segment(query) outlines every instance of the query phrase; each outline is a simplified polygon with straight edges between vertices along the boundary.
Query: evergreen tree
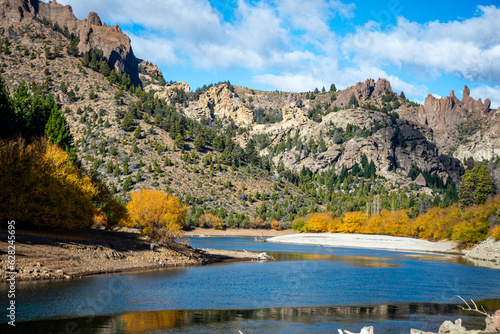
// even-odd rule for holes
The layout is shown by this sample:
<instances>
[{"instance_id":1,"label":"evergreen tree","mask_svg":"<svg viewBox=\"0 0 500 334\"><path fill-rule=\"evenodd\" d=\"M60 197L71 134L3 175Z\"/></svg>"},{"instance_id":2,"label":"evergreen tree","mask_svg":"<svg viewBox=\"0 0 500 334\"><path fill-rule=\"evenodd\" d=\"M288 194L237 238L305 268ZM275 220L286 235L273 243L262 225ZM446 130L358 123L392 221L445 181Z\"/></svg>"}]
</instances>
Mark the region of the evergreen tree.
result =
<instances>
[{"instance_id":1,"label":"evergreen tree","mask_svg":"<svg viewBox=\"0 0 500 334\"><path fill-rule=\"evenodd\" d=\"M136 139L140 139L141 138L142 130L140 126L141 125L138 125L134 132L134 136Z\"/></svg>"},{"instance_id":2,"label":"evergreen tree","mask_svg":"<svg viewBox=\"0 0 500 334\"><path fill-rule=\"evenodd\" d=\"M10 99L8 90L3 77L0 76L0 120L1 118L0 127L0 137L8 137L14 135L17 131L17 123L16 116L13 109L12 103Z\"/></svg>"},{"instance_id":3,"label":"evergreen tree","mask_svg":"<svg viewBox=\"0 0 500 334\"><path fill-rule=\"evenodd\" d=\"M181 133L178 133L176 136L174 143L176 146L182 150L184 148L185 144L184 138Z\"/></svg>"},{"instance_id":4,"label":"evergreen tree","mask_svg":"<svg viewBox=\"0 0 500 334\"><path fill-rule=\"evenodd\" d=\"M200 132L196 137L194 141L194 145L196 150L199 152L204 148L205 144L205 142L202 134Z\"/></svg>"},{"instance_id":5,"label":"evergreen tree","mask_svg":"<svg viewBox=\"0 0 500 334\"><path fill-rule=\"evenodd\" d=\"M336 92L337 90L335 84L331 84L330 88L330 92Z\"/></svg>"},{"instance_id":6,"label":"evergreen tree","mask_svg":"<svg viewBox=\"0 0 500 334\"><path fill-rule=\"evenodd\" d=\"M483 204L490 195L494 193L494 186L488 167L485 165L479 165L476 162L472 170L467 170L463 176L459 191L459 203L461 208L468 206Z\"/></svg>"},{"instance_id":7,"label":"evergreen tree","mask_svg":"<svg viewBox=\"0 0 500 334\"><path fill-rule=\"evenodd\" d=\"M259 156L257 151L254 145L253 140L249 140L245 148L245 153L248 163L252 164L253 165L257 165L259 162Z\"/></svg>"},{"instance_id":8,"label":"evergreen tree","mask_svg":"<svg viewBox=\"0 0 500 334\"><path fill-rule=\"evenodd\" d=\"M49 141L57 145L61 146L64 150L68 151L72 148L73 142L73 138L70 132L69 126L64 116L58 108L57 105L54 105L51 112L50 116L46 124L45 131L45 135L48 137Z\"/></svg>"}]
</instances>

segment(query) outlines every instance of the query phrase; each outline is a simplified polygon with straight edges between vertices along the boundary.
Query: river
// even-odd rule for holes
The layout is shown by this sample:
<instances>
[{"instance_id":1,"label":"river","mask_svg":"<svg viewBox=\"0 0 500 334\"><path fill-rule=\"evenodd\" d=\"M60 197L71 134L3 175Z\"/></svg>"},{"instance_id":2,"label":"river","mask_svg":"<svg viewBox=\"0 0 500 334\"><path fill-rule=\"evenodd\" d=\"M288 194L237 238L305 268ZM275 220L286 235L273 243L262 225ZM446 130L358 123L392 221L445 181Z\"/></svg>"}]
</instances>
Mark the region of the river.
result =
<instances>
[{"instance_id":1,"label":"river","mask_svg":"<svg viewBox=\"0 0 500 334\"><path fill-rule=\"evenodd\" d=\"M105 275L65 281L18 282L16 294L16 333L240 333L337 333L337 329L357 330L366 325L374 325L376 333L409 333L410 328L436 331L444 320L453 320L460 317L468 329L484 329L484 317L478 314L461 311L457 306L460 302L457 295L476 301L490 311L500 308L500 270L477 267L462 259L451 256L395 252L389 251L278 244L259 242L245 238L190 238L189 243L195 247L202 247L254 251L265 251L277 259L272 262L225 263L198 267L159 270L136 273ZM0 331L10 330L4 317L0 322ZM6 300L6 286L1 286L2 300Z\"/></svg>"}]
</instances>

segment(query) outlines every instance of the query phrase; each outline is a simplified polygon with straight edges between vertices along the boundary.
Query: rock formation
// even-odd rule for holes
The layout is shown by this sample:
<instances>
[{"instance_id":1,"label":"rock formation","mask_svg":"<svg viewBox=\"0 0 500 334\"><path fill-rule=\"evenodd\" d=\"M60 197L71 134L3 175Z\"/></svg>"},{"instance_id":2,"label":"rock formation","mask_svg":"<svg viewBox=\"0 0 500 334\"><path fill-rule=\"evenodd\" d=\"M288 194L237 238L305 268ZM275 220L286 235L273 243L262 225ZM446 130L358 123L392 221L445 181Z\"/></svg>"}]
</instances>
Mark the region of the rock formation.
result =
<instances>
[{"instance_id":1,"label":"rock formation","mask_svg":"<svg viewBox=\"0 0 500 334\"><path fill-rule=\"evenodd\" d=\"M243 125L247 125L253 123L253 112L240 103L238 99L233 99L227 84L213 86L200 96L198 102L193 106L186 110L185 109L186 114L193 118L198 119L204 116L210 119L218 118L221 119L234 120L236 124Z\"/></svg>"},{"instance_id":2,"label":"rock formation","mask_svg":"<svg viewBox=\"0 0 500 334\"><path fill-rule=\"evenodd\" d=\"M185 93L189 93L190 89L189 85L185 82L181 81L182 82L176 82L171 84L167 84L163 86L154 84L148 85L143 88L145 92L155 91L155 97L160 99L164 99L168 103L172 103L173 100L178 96L179 92L183 91Z\"/></svg>"},{"instance_id":3,"label":"rock formation","mask_svg":"<svg viewBox=\"0 0 500 334\"><path fill-rule=\"evenodd\" d=\"M91 12L86 19L78 20L73 13L72 9L69 5L65 6L58 4L55 0L50 3L46 3L35 0L4 0L0 7L3 19L12 22L30 22L36 18L46 19L62 28L67 27L69 31L76 34L80 38L80 42L78 46L80 52L85 52L95 47L102 50L105 57L109 60L110 66L118 69L128 74L133 84L139 84L138 61L134 55L131 46L129 37L124 34L118 26L110 27L102 23L97 13Z\"/></svg>"},{"instance_id":4,"label":"rock formation","mask_svg":"<svg viewBox=\"0 0 500 334\"><path fill-rule=\"evenodd\" d=\"M304 112L301 108L302 106L302 102L299 95L294 93L290 93L287 99L287 103L282 108L282 113L283 123L291 120L295 120L299 122L304 122L308 120L308 118Z\"/></svg>"},{"instance_id":5,"label":"rock formation","mask_svg":"<svg viewBox=\"0 0 500 334\"><path fill-rule=\"evenodd\" d=\"M162 71L158 68L158 66L152 63L148 62L144 60L139 60L139 66L141 73L143 73L149 75L153 78L163 77ZM189 85L188 88L189 90Z\"/></svg>"},{"instance_id":6,"label":"rock formation","mask_svg":"<svg viewBox=\"0 0 500 334\"><path fill-rule=\"evenodd\" d=\"M439 99L437 99L430 94L426 98L423 106L421 106L418 117L419 122L423 125L428 126L434 130L449 130L473 117L482 117L489 114L491 102L488 98L483 105L480 98L478 101L469 96L469 89L466 85L464 88L462 102L454 95L453 89L450 93L450 96Z\"/></svg>"},{"instance_id":7,"label":"rock formation","mask_svg":"<svg viewBox=\"0 0 500 334\"><path fill-rule=\"evenodd\" d=\"M354 86L349 87L343 90L338 93L337 100L332 104L338 107L347 106L352 96L356 97L360 104L365 102L371 97L377 97L381 96L385 94L386 90L392 91L392 89L389 81L383 78L376 81L372 79L368 79L364 82L359 82Z\"/></svg>"}]
</instances>

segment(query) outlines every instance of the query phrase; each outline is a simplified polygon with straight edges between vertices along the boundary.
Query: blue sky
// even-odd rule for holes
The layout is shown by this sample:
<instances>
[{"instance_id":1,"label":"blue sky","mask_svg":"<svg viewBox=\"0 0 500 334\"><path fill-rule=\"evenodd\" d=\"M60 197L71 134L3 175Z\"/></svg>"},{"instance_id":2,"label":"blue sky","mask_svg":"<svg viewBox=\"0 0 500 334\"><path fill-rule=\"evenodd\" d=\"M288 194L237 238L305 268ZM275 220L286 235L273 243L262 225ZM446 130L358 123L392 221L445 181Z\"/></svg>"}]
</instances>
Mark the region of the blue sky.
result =
<instances>
[{"instance_id":1,"label":"blue sky","mask_svg":"<svg viewBox=\"0 0 500 334\"><path fill-rule=\"evenodd\" d=\"M447 96L452 88L460 99L465 83L471 88L471 95L476 98L491 99L495 108L500 107L500 8L498 1L443 1L411 0L407 1L271 0L119 0L58 0L62 4L70 4L78 18L85 18L90 11L96 11L107 25L118 24L131 39L134 52L137 57L157 63L167 81L186 81L193 90L206 84L229 80L233 84L266 90L293 91L311 91L335 83L339 90L369 78L387 78L396 92L404 91L411 100L422 102L429 93L439 96Z\"/></svg>"}]
</instances>

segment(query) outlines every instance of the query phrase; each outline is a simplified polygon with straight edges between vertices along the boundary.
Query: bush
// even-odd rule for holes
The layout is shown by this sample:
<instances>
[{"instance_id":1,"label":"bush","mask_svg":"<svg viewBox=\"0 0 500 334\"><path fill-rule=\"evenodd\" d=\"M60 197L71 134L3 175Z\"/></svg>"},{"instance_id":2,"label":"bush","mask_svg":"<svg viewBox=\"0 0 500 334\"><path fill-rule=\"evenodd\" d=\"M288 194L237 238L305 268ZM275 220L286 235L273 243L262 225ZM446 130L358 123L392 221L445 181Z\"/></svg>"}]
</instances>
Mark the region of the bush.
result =
<instances>
[{"instance_id":1,"label":"bush","mask_svg":"<svg viewBox=\"0 0 500 334\"><path fill-rule=\"evenodd\" d=\"M305 232L306 230L304 228L306 224L306 217L296 217L292 222L292 228L294 231Z\"/></svg>"},{"instance_id":2,"label":"bush","mask_svg":"<svg viewBox=\"0 0 500 334\"><path fill-rule=\"evenodd\" d=\"M500 241L500 226L498 226L494 227L490 232L489 235L491 235L494 240L499 241Z\"/></svg>"},{"instance_id":3,"label":"bush","mask_svg":"<svg viewBox=\"0 0 500 334\"><path fill-rule=\"evenodd\" d=\"M203 214L199 217L198 222L199 226L203 228L211 228L220 229L220 230L224 229L223 223L221 219L211 214Z\"/></svg>"},{"instance_id":4,"label":"bush","mask_svg":"<svg viewBox=\"0 0 500 334\"><path fill-rule=\"evenodd\" d=\"M273 220L271 223L271 228L275 230L282 230L283 228L283 227L282 223L277 220Z\"/></svg>"}]
</instances>

